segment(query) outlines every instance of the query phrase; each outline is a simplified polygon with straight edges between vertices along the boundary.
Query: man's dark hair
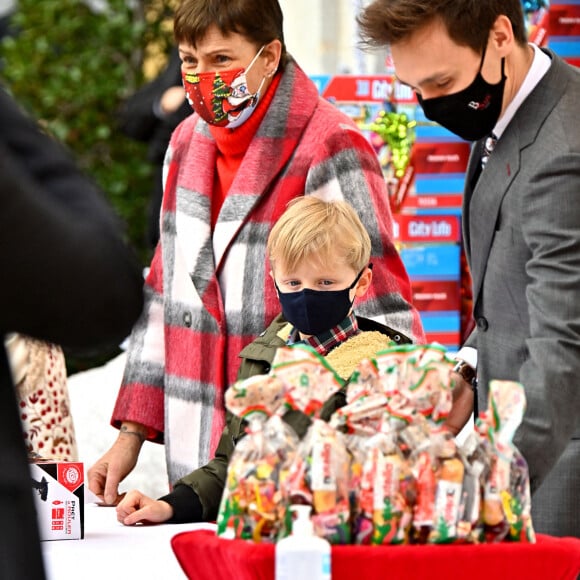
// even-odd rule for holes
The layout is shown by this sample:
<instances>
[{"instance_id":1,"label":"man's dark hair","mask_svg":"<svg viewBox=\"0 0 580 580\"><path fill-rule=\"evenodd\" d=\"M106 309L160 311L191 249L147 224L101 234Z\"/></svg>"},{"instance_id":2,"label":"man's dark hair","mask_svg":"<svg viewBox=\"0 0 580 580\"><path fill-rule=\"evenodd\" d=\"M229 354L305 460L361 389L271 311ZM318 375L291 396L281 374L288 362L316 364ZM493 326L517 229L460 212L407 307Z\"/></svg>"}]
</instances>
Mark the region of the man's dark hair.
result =
<instances>
[{"instance_id":1,"label":"man's dark hair","mask_svg":"<svg viewBox=\"0 0 580 580\"><path fill-rule=\"evenodd\" d=\"M527 43L527 36L521 0L374 0L357 18L364 44L373 47L391 45L406 39L415 32L436 19L440 19L444 24L450 37L455 43L472 48L475 52L480 52L487 43L489 32L498 17L503 14L510 20L516 42L521 45Z\"/></svg>"}]
</instances>

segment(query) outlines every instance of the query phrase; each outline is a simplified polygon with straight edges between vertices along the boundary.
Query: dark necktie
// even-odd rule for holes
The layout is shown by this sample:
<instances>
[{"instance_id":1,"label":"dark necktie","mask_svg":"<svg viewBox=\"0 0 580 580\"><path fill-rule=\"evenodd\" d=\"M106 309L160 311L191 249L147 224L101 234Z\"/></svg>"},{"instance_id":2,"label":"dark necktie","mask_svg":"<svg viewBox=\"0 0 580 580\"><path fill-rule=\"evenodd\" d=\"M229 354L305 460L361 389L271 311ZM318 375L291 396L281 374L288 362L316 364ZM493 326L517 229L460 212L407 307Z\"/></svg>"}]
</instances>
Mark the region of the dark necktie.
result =
<instances>
[{"instance_id":1,"label":"dark necktie","mask_svg":"<svg viewBox=\"0 0 580 580\"><path fill-rule=\"evenodd\" d=\"M485 169L488 160L497 142L497 137L492 133L487 137L485 139L483 145L481 159L481 170Z\"/></svg>"},{"instance_id":2,"label":"dark necktie","mask_svg":"<svg viewBox=\"0 0 580 580\"><path fill-rule=\"evenodd\" d=\"M484 139L482 146L480 158L480 162L475 169L471 181L471 188L474 189L483 169L484 169L493 150L497 142L497 137L492 133Z\"/></svg>"}]
</instances>

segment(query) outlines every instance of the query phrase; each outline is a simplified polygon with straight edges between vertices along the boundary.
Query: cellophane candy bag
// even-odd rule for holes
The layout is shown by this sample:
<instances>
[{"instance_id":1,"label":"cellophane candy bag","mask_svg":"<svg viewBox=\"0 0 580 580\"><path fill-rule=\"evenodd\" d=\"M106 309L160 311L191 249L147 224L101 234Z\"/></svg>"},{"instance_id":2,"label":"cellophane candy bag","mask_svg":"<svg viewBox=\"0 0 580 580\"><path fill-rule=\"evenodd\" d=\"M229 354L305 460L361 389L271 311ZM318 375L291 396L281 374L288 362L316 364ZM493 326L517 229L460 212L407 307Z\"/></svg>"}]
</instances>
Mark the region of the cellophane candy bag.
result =
<instances>
[{"instance_id":1,"label":"cellophane candy bag","mask_svg":"<svg viewBox=\"0 0 580 580\"><path fill-rule=\"evenodd\" d=\"M522 542L535 543L535 535L531 518L531 498L527 463L513 442L514 434L522 420L526 404L524 388L519 382L494 380L489 382L489 399L487 411L481 413L475 427L481 438L482 444L489 457L490 470L484 484L483 497L483 520L486 542L498 542L505 539Z\"/></svg>"},{"instance_id":2,"label":"cellophane candy bag","mask_svg":"<svg viewBox=\"0 0 580 580\"><path fill-rule=\"evenodd\" d=\"M290 468L290 473L286 481L287 488L286 493L290 504L306 504L312 506L312 520L316 535L325 538L332 544L350 544L351 532L349 491L350 458L343 435L337 431L324 421L315 417L311 426L299 446L295 459Z\"/></svg>"},{"instance_id":3,"label":"cellophane candy bag","mask_svg":"<svg viewBox=\"0 0 580 580\"><path fill-rule=\"evenodd\" d=\"M284 493L289 504L306 504L312 507L311 517L316 535L323 537L333 544L348 544L350 540L350 511L348 489L350 461L343 434L318 417L323 404L330 396L342 387L343 382L317 353L307 347L300 349L295 347L291 349L280 349L272 366L273 371L281 378L285 386L285 409L302 411L312 419L312 423L300 444L284 486ZM294 359L294 354L301 351L302 358Z\"/></svg>"},{"instance_id":4,"label":"cellophane candy bag","mask_svg":"<svg viewBox=\"0 0 580 580\"><path fill-rule=\"evenodd\" d=\"M396 434L397 449L404 461L402 472L408 481L405 485L406 493L400 496L398 504L402 507L392 520L392 528L398 531L386 539L392 543L404 543L408 541L419 543L434 543L455 541L461 505L464 466L451 434L444 426L452 405L452 382L451 377L452 361L447 358L443 348L431 345L390 349L377 356L379 372L386 377L386 390L389 396L385 421L382 431ZM412 527L407 526L408 514L412 509ZM384 505L390 507L392 500L387 497Z\"/></svg>"},{"instance_id":5,"label":"cellophane candy bag","mask_svg":"<svg viewBox=\"0 0 580 580\"><path fill-rule=\"evenodd\" d=\"M247 435L238 442L229 463L226 482L217 519L218 535L231 538L246 539L258 542L274 542L279 538L287 535L290 516L280 490L297 449L298 437L276 412L280 409L283 401L283 383L272 375L260 375L235 383L226 393L226 406L231 412L248 421Z\"/></svg>"},{"instance_id":6,"label":"cellophane candy bag","mask_svg":"<svg viewBox=\"0 0 580 580\"><path fill-rule=\"evenodd\" d=\"M388 348L378 353L375 358L383 392L390 398L394 396L406 396L414 389L420 387L422 400L428 400L432 393L429 389L439 384L436 379L435 383L423 384L420 377L423 372L428 371L434 366L439 368L439 372L443 372L441 379L447 386L450 381L450 374L453 364L451 360L447 358L445 348L435 344L426 345L400 345ZM446 405L446 398L441 398L441 404ZM436 391L434 397L439 400L439 395ZM432 411L431 415L436 416L436 412Z\"/></svg>"},{"instance_id":7,"label":"cellophane candy bag","mask_svg":"<svg viewBox=\"0 0 580 580\"><path fill-rule=\"evenodd\" d=\"M449 432L441 431L433 436L431 443L431 455L433 459L434 473L436 485L435 490L434 517L433 526L428 535L427 539L428 543L451 543L459 540L459 528L463 512L463 487L465 472L465 463L461 454L458 450L454 438Z\"/></svg>"},{"instance_id":8,"label":"cellophane candy bag","mask_svg":"<svg viewBox=\"0 0 580 580\"><path fill-rule=\"evenodd\" d=\"M365 446L366 453L363 467L357 508L354 515L354 525L355 543L376 545L389 544L404 544L409 542L409 533L412 517L412 507L415 501L416 487L408 462L404 457L396 442L397 433L377 433L366 441Z\"/></svg>"},{"instance_id":9,"label":"cellophane candy bag","mask_svg":"<svg viewBox=\"0 0 580 580\"><path fill-rule=\"evenodd\" d=\"M271 372L283 384L283 410L300 410L310 417L317 417L328 398L342 387L344 382L334 371L322 356L309 346L302 344L297 344L292 346L278 348L271 366Z\"/></svg>"},{"instance_id":10,"label":"cellophane candy bag","mask_svg":"<svg viewBox=\"0 0 580 580\"><path fill-rule=\"evenodd\" d=\"M358 365L347 386L347 405L336 411L331 418L331 424L341 431L347 433L347 446L352 456L351 471L349 490L353 528L353 542L360 544L402 543L398 536L397 523L402 514L399 490L399 477L404 477L401 468L403 461L396 446L394 432L384 419L388 396L388 391L379 374L376 361L365 359ZM380 431L383 426L387 427L387 432Z\"/></svg>"},{"instance_id":11,"label":"cellophane candy bag","mask_svg":"<svg viewBox=\"0 0 580 580\"><path fill-rule=\"evenodd\" d=\"M365 362L363 366L365 379L361 381L355 372L353 384L348 385L348 393L355 392L352 402L335 413L332 419L360 437L368 435L361 446L364 451L359 493L354 496L357 500L353 508L355 543L396 544L408 543L417 536L411 526L414 515L423 520L419 526L427 538L434 525L436 489L435 474L431 460L431 434L440 431L451 407L451 387L450 374L452 363L445 357L445 349L434 345L418 346L392 347L378 353L373 366L376 372ZM424 461L428 459L429 469L422 469ZM417 454L424 449L427 455Z\"/></svg>"},{"instance_id":12,"label":"cellophane candy bag","mask_svg":"<svg viewBox=\"0 0 580 580\"><path fill-rule=\"evenodd\" d=\"M458 540L468 543L480 543L485 541L483 522L481 516L483 489L484 483L489 475L490 455L486 453L476 432L471 432L466 438L461 446L460 450L465 462L465 471L462 492L460 519L458 526Z\"/></svg>"},{"instance_id":13,"label":"cellophane candy bag","mask_svg":"<svg viewBox=\"0 0 580 580\"><path fill-rule=\"evenodd\" d=\"M331 424L340 431L351 435L367 437L375 435L379 431L388 397L384 393L376 365L372 360L364 359L357 367L348 383L346 390L346 400L347 404L334 412L331 418Z\"/></svg>"},{"instance_id":14,"label":"cellophane candy bag","mask_svg":"<svg viewBox=\"0 0 580 580\"><path fill-rule=\"evenodd\" d=\"M346 406L336 410L330 418L330 424L345 435L346 445L351 457L351 464L349 483L349 500L351 511L354 539L354 543L370 543L372 532L371 514L366 518L360 516L360 495L362 491L363 479L363 468L365 460L367 441L379 432L387 397L383 394L375 362L371 359L365 359L358 364L349 381L346 390Z\"/></svg>"}]
</instances>

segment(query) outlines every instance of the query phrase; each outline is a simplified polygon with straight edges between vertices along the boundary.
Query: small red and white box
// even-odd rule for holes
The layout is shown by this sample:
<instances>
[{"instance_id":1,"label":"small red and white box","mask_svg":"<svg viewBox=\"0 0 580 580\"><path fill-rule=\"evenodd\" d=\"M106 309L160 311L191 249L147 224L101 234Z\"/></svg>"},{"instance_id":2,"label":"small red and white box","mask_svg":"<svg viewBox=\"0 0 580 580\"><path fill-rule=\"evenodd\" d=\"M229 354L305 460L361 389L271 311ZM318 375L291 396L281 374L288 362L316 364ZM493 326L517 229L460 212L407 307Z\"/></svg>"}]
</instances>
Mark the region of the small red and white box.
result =
<instances>
[{"instance_id":1,"label":"small red and white box","mask_svg":"<svg viewBox=\"0 0 580 580\"><path fill-rule=\"evenodd\" d=\"M36 460L30 464L31 476L39 526L40 537L42 541L71 539L82 539L84 535L84 474L83 463L51 460Z\"/></svg>"}]
</instances>

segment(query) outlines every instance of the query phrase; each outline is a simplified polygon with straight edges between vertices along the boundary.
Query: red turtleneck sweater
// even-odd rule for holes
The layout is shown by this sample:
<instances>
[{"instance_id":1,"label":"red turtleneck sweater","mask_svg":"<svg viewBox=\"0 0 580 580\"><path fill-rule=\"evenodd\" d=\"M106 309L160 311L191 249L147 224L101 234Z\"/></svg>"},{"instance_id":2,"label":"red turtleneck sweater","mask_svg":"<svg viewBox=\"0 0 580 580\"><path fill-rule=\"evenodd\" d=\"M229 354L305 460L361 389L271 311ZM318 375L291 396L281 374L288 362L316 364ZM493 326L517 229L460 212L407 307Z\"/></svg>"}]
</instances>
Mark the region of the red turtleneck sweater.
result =
<instances>
[{"instance_id":1,"label":"red turtleneck sweater","mask_svg":"<svg viewBox=\"0 0 580 580\"><path fill-rule=\"evenodd\" d=\"M281 75L276 74L267 90L260 100L253 114L239 127L232 129L214 126L210 126L210 131L216 142L218 151L211 211L211 226L213 230L218 218L219 212L245 154L267 111L279 84Z\"/></svg>"}]
</instances>

